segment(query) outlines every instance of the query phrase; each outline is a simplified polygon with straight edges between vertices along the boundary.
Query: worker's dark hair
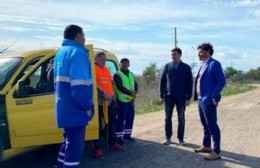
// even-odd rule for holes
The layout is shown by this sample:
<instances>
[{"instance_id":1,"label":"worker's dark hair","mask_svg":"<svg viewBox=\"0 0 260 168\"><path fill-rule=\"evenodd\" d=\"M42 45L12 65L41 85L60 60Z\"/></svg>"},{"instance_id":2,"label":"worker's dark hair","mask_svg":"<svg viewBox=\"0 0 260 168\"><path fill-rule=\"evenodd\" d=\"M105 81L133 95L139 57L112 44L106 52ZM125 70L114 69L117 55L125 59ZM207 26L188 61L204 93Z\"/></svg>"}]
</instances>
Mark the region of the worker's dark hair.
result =
<instances>
[{"instance_id":1,"label":"worker's dark hair","mask_svg":"<svg viewBox=\"0 0 260 168\"><path fill-rule=\"evenodd\" d=\"M197 49L201 49L206 51L210 51L210 55L213 55L214 51L213 46L209 43L204 43L200 44L197 48Z\"/></svg>"},{"instance_id":2,"label":"worker's dark hair","mask_svg":"<svg viewBox=\"0 0 260 168\"><path fill-rule=\"evenodd\" d=\"M83 30L80 26L74 25L69 25L65 27L64 34L64 39L74 40L78 33L79 34L83 34Z\"/></svg>"},{"instance_id":3,"label":"worker's dark hair","mask_svg":"<svg viewBox=\"0 0 260 168\"><path fill-rule=\"evenodd\" d=\"M121 63L125 62L130 63L129 59L125 58L121 59L120 63Z\"/></svg>"},{"instance_id":4,"label":"worker's dark hair","mask_svg":"<svg viewBox=\"0 0 260 168\"><path fill-rule=\"evenodd\" d=\"M177 47L171 50L172 52L176 51L178 54L182 55L182 50L179 48Z\"/></svg>"}]
</instances>

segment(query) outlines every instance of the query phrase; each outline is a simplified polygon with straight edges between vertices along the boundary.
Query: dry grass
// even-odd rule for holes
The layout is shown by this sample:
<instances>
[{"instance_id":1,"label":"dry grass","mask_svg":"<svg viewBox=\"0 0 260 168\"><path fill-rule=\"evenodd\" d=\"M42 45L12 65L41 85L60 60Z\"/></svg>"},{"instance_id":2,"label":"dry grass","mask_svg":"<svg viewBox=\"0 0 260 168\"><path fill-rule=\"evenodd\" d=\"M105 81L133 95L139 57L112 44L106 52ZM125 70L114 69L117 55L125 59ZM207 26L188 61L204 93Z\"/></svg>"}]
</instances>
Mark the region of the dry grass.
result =
<instances>
[{"instance_id":1,"label":"dry grass","mask_svg":"<svg viewBox=\"0 0 260 168\"><path fill-rule=\"evenodd\" d=\"M143 77L137 77L138 87L139 85L139 90L137 98L135 102L136 109L137 113L145 113L159 110L163 108L163 107L159 102L159 79L157 79L148 83L145 82L142 78Z\"/></svg>"}]
</instances>

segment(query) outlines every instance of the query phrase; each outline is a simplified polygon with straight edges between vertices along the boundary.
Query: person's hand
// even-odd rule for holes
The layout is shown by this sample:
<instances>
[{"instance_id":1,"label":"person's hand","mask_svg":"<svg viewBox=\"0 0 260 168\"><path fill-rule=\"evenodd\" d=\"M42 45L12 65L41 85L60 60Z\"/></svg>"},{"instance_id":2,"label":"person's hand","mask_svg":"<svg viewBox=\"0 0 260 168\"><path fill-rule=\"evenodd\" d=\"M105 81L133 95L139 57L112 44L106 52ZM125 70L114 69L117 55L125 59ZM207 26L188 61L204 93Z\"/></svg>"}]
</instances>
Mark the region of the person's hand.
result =
<instances>
[{"instance_id":1,"label":"person's hand","mask_svg":"<svg viewBox=\"0 0 260 168\"><path fill-rule=\"evenodd\" d=\"M213 105L218 106L218 102L214 99L212 99L212 101Z\"/></svg>"},{"instance_id":2,"label":"person's hand","mask_svg":"<svg viewBox=\"0 0 260 168\"><path fill-rule=\"evenodd\" d=\"M185 106L189 106L190 104L190 100L185 100Z\"/></svg>"},{"instance_id":3,"label":"person's hand","mask_svg":"<svg viewBox=\"0 0 260 168\"><path fill-rule=\"evenodd\" d=\"M92 109L88 109L87 112L88 117L91 117L92 113Z\"/></svg>"},{"instance_id":4,"label":"person's hand","mask_svg":"<svg viewBox=\"0 0 260 168\"><path fill-rule=\"evenodd\" d=\"M114 95L109 95L109 99L107 100L111 101L114 97Z\"/></svg>"},{"instance_id":5,"label":"person's hand","mask_svg":"<svg viewBox=\"0 0 260 168\"><path fill-rule=\"evenodd\" d=\"M104 99L107 100L113 99L111 98L114 97L105 93L104 94Z\"/></svg>"},{"instance_id":6,"label":"person's hand","mask_svg":"<svg viewBox=\"0 0 260 168\"><path fill-rule=\"evenodd\" d=\"M136 94L133 90L133 92L131 92L130 96L134 98L136 98Z\"/></svg>"},{"instance_id":7,"label":"person's hand","mask_svg":"<svg viewBox=\"0 0 260 168\"><path fill-rule=\"evenodd\" d=\"M162 105L165 101L164 98L160 98L160 102Z\"/></svg>"},{"instance_id":8,"label":"person's hand","mask_svg":"<svg viewBox=\"0 0 260 168\"><path fill-rule=\"evenodd\" d=\"M89 123L92 119L94 115L94 105L94 104L90 106L92 107L89 107L86 111L88 121Z\"/></svg>"}]
</instances>

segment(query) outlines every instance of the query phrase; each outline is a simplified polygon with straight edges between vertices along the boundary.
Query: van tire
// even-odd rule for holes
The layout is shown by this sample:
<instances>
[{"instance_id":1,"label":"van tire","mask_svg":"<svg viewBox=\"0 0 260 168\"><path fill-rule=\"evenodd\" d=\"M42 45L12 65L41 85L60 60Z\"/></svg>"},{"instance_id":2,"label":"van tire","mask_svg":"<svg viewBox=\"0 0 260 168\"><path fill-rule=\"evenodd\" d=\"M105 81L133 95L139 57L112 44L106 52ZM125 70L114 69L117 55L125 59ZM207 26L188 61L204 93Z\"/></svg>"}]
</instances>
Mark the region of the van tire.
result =
<instances>
[{"instance_id":1,"label":"van tire","mask_svg":"<svg viewBox=\"0 0 260 168\"><path fill-rule=\"evenodd\" d=\"M3 144L1 138L0 139L0 163L3 157Z\"/></svg>"}]
</instances>

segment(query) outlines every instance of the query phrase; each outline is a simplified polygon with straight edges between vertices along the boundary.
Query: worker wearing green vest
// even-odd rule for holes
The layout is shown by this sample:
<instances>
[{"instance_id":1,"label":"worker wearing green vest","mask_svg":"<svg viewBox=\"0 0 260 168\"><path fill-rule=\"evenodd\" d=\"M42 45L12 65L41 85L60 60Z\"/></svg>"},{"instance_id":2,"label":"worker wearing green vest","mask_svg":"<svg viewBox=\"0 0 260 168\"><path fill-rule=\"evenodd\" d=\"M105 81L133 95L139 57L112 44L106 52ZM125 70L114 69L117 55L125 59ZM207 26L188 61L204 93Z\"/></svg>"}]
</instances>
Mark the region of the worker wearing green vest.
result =
<instances>
[{"instance_id":1,"label":"worker wearing green vest","mask_svg":"<svg viewBox=\"0 0 260 168\"><path fill-rule=\"evenodd\" d=\"M117 99L118 110L117 112L116 129L117 143L121 145L123 144L123 139L127 141L136 141L131 137L133 125L135 112L134 107L134 101L136 97L136 95L138 91L138 86L137 84L133 73L129 71L130 62L127 58L123 58L120 62L121 67L119 71L114 75L114 83L115 91Z\"/></svg>"}]
</instances>

